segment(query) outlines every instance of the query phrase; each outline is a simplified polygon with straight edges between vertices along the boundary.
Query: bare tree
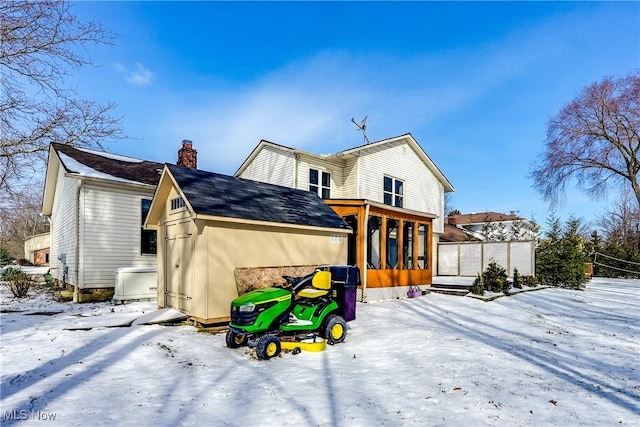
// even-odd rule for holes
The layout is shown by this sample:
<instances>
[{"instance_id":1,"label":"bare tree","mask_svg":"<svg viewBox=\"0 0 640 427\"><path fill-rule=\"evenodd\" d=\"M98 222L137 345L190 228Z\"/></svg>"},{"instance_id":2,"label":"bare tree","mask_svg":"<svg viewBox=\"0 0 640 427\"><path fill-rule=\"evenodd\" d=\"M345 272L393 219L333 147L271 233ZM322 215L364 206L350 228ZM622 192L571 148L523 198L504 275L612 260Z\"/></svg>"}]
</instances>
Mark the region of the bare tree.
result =
<instances>
[{"instance_id":1,"label":"bare tree","mask_svg":"<svg viewBox=\"0 0 640 427\"><path fill-rule=\"evenodd\" d=\"M40 215L42 200L42 193L29 190L19 192L13 192L10 196L8 201L0 205L0 247L4 247L14 258L19 259L24 257L24 243L25 239L31 236L49 231L49 224L48 220ZM36 188L42 188L41 182Z\"/></svg>"},{"instance_id":2,"label":"bare tree","mask_svg":"<svg viewBox=\"0 0 640 427\"><path fill-rule=\"evenodd\" d=\"M48 0L37 1L23 0L0 1L0 130L0 194L11 193L18 183L27 180L40 171L50 142L56 142L80 146L101 147L101 142L107 138L116 139L122 138L121 120L110 115L114 105L109 103L104 104L82 99L74 89L64 85L64 77L83 66L92 64L83 54L90 45L111 44L111 36L95 22L82 22L73 14L69 4L64 1Z\"/></svg>"},{"instance_id":3,"label":"bare tree","mask_svg":"<svg viewBox=\"0 0 640 427\"><path fill-rule=\"evenodd\" d=\"M534 187L554 206L562 197L567 183L575 179L579 187L585 189L594 199L603 197L606 189L611 186L631 188L640 206L640 183L637 178L640 167L640 72L636 71L628 76L616 79L608 77L586 88L571 102L549 121L547 134L546 149L533 170Z\"/></svg>"},{"instance_id":4,"label":"bare tree","mask_svg":"<svg viewBox=\"0 0 640 427\"><path fill-rule=\"evenodd\" d=\"M445 217L451 215L453 211L457 211L456 210L453 205L453 193L449 192L445 193L444 194L444 213Z\"/></svg>"},{"instance_id":5,"label":"bare tree","mask_svg":"<svg viewBox=\"0 0 640 427\"><path fill-rule=\"evenodd\" d=\"M598 223L603 233L605 240L609 243L615 243L626 247L640 249L640 208L636 207L632 196L629 191L623 191L618 197L610 208L605 210L603 214L599 216Z\"/></svg>"}]
</instances>

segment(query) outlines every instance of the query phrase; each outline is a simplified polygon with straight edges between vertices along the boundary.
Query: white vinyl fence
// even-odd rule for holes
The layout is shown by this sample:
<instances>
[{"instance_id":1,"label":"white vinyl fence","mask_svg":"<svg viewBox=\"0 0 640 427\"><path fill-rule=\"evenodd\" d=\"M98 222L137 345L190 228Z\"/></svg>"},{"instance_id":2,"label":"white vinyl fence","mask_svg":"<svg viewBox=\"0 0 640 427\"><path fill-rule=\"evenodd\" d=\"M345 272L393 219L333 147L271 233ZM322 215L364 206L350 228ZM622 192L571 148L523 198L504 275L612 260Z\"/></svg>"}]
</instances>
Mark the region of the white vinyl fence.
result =
<instances>
[{"instance_id":1,"label":"white vinyl fence","mask_svg":"<svg viewBox=\"0 0 640 427\"><path fill-rule=\"evenodd\" d=\"M483 271L493 259L506 270L508 275L512 276L515 267L520 275L534 275L535 269L535 241L509 241L507 242L442 242L438 244L438 256L437 275L442 276L475 276Z\"/></svg>"}]
</instances>

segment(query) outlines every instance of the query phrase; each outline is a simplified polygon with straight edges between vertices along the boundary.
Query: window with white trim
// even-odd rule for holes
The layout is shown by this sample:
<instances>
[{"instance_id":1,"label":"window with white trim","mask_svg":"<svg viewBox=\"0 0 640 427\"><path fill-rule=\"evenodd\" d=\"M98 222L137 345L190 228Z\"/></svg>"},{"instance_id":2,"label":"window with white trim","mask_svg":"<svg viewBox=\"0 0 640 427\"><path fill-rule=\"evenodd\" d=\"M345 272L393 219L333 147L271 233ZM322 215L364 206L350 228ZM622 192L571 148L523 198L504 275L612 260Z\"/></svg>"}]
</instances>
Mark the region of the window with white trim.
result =
<instances>
[{"instance_id":1,"label":"window with white trim","mask_svg":"<svg viewBox=\"0 0 640 427\"><path fill-rule=\"evenodd\" d=\"M397 207L403 207L403 193L404 181L392 177L384 176L383 187L384 200L384 204Z\"/></svg>"},{"instance_id":2,"label":"window with white trim","mask_svg":"<svg viewBox=\"0 0 640 427\"><path fill-rule=\"evenodd\" d=\"M317 194L323 199L330 199L331 180L331 176L330 172L320 171L317 169L309 168L309 191L313 192Z\"/></svg>"}]
</instances>

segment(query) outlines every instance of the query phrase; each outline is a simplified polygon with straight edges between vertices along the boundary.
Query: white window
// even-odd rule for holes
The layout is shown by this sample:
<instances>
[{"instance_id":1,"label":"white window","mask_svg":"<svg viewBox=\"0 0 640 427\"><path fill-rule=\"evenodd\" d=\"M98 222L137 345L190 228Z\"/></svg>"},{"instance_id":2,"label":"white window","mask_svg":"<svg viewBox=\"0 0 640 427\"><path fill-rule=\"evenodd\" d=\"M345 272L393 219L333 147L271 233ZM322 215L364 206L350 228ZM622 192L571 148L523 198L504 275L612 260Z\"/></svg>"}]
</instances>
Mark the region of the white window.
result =
<instances>
[{"instance_id":1,"label":"white window","mask_svg":"<svg viewBox=\"0 0 640 427\"><path fill-rule=\"evenodd\" d=\"M185 206L185 202L183 198L181 197L176 197L178 198L171 199L171 210L176 210L181 208Z\"/></svg>"},{"instance_id":2,"label":"white window","mask_svg":"<svg viewBox=\"0 0 640 427\"><path fill-rule=\"evenodd\" d=\"M401 180L385 176L384 175L383 189L384 199L384 204L397 207L403 207L403 190L404 182Z\"/></svg>"},{"instance_id":3,"label":"white window","mask_svg":"<svg viewBox=\"0 0 640 427\"><path fill-rule=\"evenodd\" d=\"M330 199L331 178L331 174L329 172L321 171L314 169L309 169L309 191L313 192L317 194L323 199Z\"/></svg>"}]
</instances>

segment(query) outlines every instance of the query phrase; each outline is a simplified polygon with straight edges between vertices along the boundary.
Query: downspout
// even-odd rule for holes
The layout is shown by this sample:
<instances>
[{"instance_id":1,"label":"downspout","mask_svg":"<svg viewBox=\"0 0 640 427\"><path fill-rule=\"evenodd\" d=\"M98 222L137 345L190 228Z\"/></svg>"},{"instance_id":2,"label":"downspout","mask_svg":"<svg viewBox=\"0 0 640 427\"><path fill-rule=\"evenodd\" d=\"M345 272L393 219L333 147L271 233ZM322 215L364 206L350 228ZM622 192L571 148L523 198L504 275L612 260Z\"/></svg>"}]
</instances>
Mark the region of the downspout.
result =
<instances>
[{"instance_id":1,"label":"downspout","mask_svg":"<svg viewBox=\"0 0 640 427\"><path fill-rule=\"evenodd\" d=\"M368 278L368 242L369 232L368 227L370 206L367 200L364 201L365 207L364 229L363 258L363 266L362 301L365 302L366 300L366 294Z\"/></svg>"},{"instance_id":2,"label":"downspout","mask_svg":"<svg viewBox=\"0 0 640 427\"><path fill-rule=\"evenodd\" d=\"M296 189L298 188L298 171L299 153L295 152L297 153L294 153L294 165L293 188Z\"/></svg>"},{"instance_id":3,"label":"downspout","mask_svg":"<svg viewBox=\"0 0 640 427\"><path fill-rule=\"evenodd\" d=\"M360 162L359 155L356 159L356 199L360 199L360 173ZM368 205L367 208L368 210Z\"/></svg>"},{"instance_id":4,"label":"downspout","mask_svg":"<svg viewBox=\"0 0 640 427\"><path fill-rule=\"evenodd\" d=\"M76 302L80 302L80 296L79 289L80 283L79 276L79 272L80 234L80 194L82 190L84 181L79 178L76 191L76 205L75 238L75 249L74 247L75 256L74 260L75 264L75 282L73 301Z\"/></svg>"}]
</instances>

